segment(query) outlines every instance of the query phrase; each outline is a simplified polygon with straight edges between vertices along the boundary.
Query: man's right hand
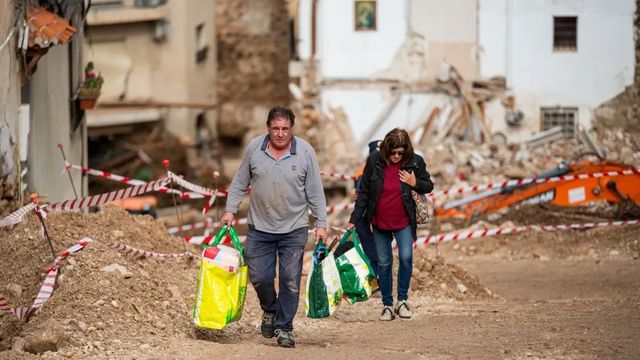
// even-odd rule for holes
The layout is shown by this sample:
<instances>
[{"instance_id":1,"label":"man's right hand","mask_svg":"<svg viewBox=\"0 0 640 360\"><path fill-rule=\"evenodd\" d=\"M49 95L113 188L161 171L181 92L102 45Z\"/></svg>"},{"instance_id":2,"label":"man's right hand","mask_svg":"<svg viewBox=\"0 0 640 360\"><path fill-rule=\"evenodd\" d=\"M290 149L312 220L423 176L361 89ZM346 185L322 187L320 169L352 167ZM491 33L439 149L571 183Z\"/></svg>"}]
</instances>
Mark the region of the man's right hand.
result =
<instances>
[{"instance_id":1,"label":"man's right hand","mask_svg":"<svg viewBox=\"0 0 640 360\"><path fill-rule=\"evenodd\" d=\"M233 224L234 216L235 216L234 213L230 212L224 212L224 213L220 220L221 226L224 225L230 226Z\"/></svg>"},{"instance_id":2,"label":"man's right hand","mask_svg":"<svg viewBox=\"0 0 640 360\"><path fill-rule=\"evenodd\" d=\"M348 223L346 227L346 230L349 231L356 227L357 226L351 223Z\"/></svg>"}]
</instances>

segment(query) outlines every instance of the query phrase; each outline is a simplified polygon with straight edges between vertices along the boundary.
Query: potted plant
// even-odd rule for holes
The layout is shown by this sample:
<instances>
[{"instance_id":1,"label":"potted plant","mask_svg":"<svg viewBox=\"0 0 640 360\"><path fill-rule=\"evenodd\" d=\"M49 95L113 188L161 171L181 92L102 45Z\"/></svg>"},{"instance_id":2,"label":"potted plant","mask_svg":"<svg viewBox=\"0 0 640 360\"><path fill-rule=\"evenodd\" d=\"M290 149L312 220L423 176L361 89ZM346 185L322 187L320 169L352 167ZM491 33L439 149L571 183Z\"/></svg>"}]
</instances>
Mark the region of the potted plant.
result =
<instances>
[{"instance_id":1,"label":"potted plant","mask_svg":"<svg viewBox=\"0 0 640 360\"><path fill-rule=\"evenodd\" d=\"M94 66L92 62L89 62L85 68L85 79L82 85L79 90L78 95L80 102L80 109L90 109L94 108L98 97L100 96L101 89L103 82L102 76L96 74L94 70Z\"/></svg>"}]
</instances>

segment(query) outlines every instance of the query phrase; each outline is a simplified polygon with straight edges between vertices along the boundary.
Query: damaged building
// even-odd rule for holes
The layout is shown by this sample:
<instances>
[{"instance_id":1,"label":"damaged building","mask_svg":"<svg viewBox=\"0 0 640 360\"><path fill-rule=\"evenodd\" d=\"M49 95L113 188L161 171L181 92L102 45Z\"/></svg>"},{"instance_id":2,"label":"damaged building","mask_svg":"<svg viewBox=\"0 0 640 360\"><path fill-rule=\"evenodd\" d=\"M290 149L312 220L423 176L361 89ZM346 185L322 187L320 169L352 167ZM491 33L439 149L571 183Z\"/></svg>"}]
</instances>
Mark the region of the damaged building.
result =
<instances>
[{"instance_id":1,"label":"damaged building","mask_svg":"<svg viewBox=\"0 0 640 360\"><path fill-rule=\"evenodd\" d=\"M307 95L316 96L315 104L326 113L341 107L363 152L369 140L381 138L391 128L399 126L409 129L416 138L430 143L451 135L478 142L498 134L513 144L525 141L540 131L560 128L561 135L572 138L582 129L592 129L595 109L634 83L634 16L636 5L634 0L607 2L588 0L565 2L542 0L521 2L512 0L458 0L454 1L416 0L401 1L381 0L301 0L298 7L296 52L300 60L293 63L293 67L302 67L300 84Z\"/></svg>"}]
</instances>

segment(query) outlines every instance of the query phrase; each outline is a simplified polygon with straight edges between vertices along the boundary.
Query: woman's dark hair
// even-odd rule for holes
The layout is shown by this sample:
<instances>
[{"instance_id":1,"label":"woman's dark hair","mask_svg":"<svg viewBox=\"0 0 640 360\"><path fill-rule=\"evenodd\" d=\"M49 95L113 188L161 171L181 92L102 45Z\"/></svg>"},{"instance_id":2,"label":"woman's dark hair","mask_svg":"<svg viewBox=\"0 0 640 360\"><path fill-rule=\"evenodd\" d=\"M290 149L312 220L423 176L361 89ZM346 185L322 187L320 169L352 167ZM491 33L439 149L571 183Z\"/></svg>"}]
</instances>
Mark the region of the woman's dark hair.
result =
<instances>
[{"instance_id":1,"label":"woman's dark hair","mask_svg":"<svg viewBox=\"0 0 640 360\"><path fill-rule=\"evenodd\" d=\"M286 107L274 106L269 110L268 118L266 123L269 128L273 119L282 118L290 121L290 127L294 127L295 116L292 110Z\"/></svg>"},{"instance_id":2,"label":"woman's dark hair","mask_svg":"<svg viewBox=\"0 0 640 360\"><path fill-rule=\"evenodd\" d=\"M410 137L406 130L396 128L387 133L380 146L380 157L388 163L390 162L390 154L393 149L400 148L404 148L405 151L400 163L403 166L407 164L413 156L414 152Z\"/></svg>"}]
</instances>

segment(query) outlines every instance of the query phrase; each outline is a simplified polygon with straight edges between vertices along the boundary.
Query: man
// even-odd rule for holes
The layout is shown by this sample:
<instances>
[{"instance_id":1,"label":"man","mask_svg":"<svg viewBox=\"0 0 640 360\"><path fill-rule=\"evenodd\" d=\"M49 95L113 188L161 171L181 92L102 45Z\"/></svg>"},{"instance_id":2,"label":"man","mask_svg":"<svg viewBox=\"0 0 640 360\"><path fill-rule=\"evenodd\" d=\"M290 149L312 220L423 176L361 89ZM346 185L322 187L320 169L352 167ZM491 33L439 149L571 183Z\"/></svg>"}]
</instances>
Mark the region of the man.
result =
<instances>
[{"instance_id":1,"label":"man","mask_svg":"<svg viewBox=\"0 0 640 360\"><path fill-rule=\"evenodd\" d=\"M298 305L304 249L306 243L309 223L308 208L316 219L315 240L326 239L326 202L315 152L309 143L293 135L295 116L290 109L276 106L269 111L267 122L268 134L253 139L248 145L242 162L230 185L225 211L221 219L222 224L231 224L246 191L251 186L249 214L248 218L249 228L245 249L245 257L249 270L249 278L258 295L263 313L261 332L266 339L277 335L278 346L294 348L295 342L291 334L293 321ZM274 285L276 261L279 265L279 292L277 295Z\"/></svg>"}]
</instances>

